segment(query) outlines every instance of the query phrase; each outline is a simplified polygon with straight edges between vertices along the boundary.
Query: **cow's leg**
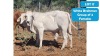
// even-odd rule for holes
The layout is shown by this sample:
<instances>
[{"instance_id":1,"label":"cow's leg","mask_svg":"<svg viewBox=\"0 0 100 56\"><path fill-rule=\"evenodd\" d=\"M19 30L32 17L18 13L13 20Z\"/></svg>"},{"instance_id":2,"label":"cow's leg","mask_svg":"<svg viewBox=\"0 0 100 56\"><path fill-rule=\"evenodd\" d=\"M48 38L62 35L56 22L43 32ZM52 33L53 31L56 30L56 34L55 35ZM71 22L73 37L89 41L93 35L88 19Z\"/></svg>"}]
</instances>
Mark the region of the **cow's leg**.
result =
<instances>
[{"instance_id":1,"label":"cow's leg","mask_svg":"<svg viewBox=\"0 0 100 56\"><path fill-rule=\"evenodd\" d=\"M36 34L36 46L40 45L39 44L39 34Z\"/></svg>"},{"instance_id":2,"label":"cow's leg","mask_svg":"<svg viewBox=\"0 0 100 56\"><path fill-rule=\"evenodd\" d=\"M59 37L58 33L54 33L54 40L53 44L57 46L58 45L57 41L58 35Z\"/></svg>"},{"instance_id":3,"label":"cow's leg","mask_svg":"<svg viewBox=\"0 0 100 56\"><path fill-rule=\"evenodd\" d=\"M70 48L72 48L72 35L68 34L70 42Z\"/></svg>"},{"instance_id":4,"label":"cow's leg","mask_svg":"<svg viewBox=\"0 0 100 56\"><path fill-rule=\"evenodd\" d=\"M72 35L71 26L71 22L68 27L68 32L71 36Z\"/></svg>"},{"instance_id":5,"label":"cow's leg","mask_svg":"<svg viewBox=\"0 0 100 56\"><path fill-rule=\"evenodd\" d=\"M71 24L69 24L68 30L69 34L68 34L70 41L70 46L72 49L72 33L71 28Z\"/></svg>"},{"instance_id":6,"label":"cow's leg","mask_svg":"<svg viewBox=\"0 0 100 56\"><path fill-rule=\"evenodd\" d=\"M59 31L58 29L55 33L54 31L54 41L58 41L57 40L59 36Z\"/></svg>"},{"instance_id":7,"label":"cow's leg","mask_svg":"<svg viewBox=\"0 0 100 56\"><path fill-rule=\"evenodd\" d=\"M64 39L61 49L62 51L65 47L66 44L67 46L67 41L68 37L66 32L68 32L66 30L62 30L63 35Z\"/></svg>"},{"instance_id":8,"label":"cow's leg","mask_svg":"<svg viewBox=\"0 0 100 56\"><path fill-rule=\"evenodd\" d=\"M39 50L42 46L42 43L44 30L45 29L41 28L39 30L39 39L40 39Z\"/></svg>"},{"instance_id":9,"label":"cow's leg","mask_svg":"<svg viewBox=\"0 0 100 56\"><path fill-rule=\"evenodd\" d=\"M55 33L55 37L54 39L56 42L58 37L59 37L58 33Z\"/></svg>"}]
</instances>

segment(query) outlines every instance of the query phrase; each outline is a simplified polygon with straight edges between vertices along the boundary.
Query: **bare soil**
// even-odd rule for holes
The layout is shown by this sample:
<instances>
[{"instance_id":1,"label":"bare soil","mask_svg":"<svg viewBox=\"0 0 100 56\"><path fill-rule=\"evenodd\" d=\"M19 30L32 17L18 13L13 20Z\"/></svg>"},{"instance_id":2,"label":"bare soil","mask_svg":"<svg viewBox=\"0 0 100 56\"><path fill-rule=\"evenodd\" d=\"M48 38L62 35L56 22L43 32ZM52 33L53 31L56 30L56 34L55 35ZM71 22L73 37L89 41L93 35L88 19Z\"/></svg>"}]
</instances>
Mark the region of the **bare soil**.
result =
<instances>
[{"instance_id":1,"label":"bare soil","mask_svg":"<svg viewBox=\"0 0 100 56\"><path fill-rule=\"evenodd\" d=\"M47 32L44 34L43 47L41 49L37 49L39 48L35 45L36 40L32 38L29 40L26 46L22 47L22 44L23 40L16 40L15 37L16 39L16 35L14 35L14 52L14 56L86 56L86 41L87 43L86 38L86 23L80 23L82 30L80 32L80 38L79 38L77 33L78 31L74 29L73 28L72 26L73 40L73 47L71 50L69 44L71 42L68 42L68 44L66 48L63 49L65 50L62 50L60 49L62 45L63 39L63 37L62 36L58 37L57 44L54 44L54 37L52 33L51 32ZM21 33L23 33L22 29L21 28L19 29ZM73 24L77 26L77 23L75 23Z\"/></svg>"}]
</instances>

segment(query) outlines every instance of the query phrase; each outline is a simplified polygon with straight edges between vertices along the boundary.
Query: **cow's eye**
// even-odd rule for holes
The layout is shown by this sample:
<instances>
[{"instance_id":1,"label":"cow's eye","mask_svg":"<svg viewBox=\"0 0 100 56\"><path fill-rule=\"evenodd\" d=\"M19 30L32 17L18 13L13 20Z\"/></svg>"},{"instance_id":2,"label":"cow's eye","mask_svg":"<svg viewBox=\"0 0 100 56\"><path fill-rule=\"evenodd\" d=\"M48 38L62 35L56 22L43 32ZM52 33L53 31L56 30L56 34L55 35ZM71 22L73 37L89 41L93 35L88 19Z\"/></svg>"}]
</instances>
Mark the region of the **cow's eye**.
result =
<instances>
[{"instance_id":1,"label":"cow's eye","mask_svg":"<svg viewBox=\"0 0 100 56\"><path fill-rule=\"evenodd\" d=\"M34 19L33 15L32 17L31 15L32 19Z\"/></svg>"},{"instance_id":2,"label":"cow's eye","mask_svg":"<svg viewBox=\"0 0 100 56\"><path fill-rule=\"evenodd\" d=\"M25 14L25 19L27 17Z\"/></svg>"}]
</instances>

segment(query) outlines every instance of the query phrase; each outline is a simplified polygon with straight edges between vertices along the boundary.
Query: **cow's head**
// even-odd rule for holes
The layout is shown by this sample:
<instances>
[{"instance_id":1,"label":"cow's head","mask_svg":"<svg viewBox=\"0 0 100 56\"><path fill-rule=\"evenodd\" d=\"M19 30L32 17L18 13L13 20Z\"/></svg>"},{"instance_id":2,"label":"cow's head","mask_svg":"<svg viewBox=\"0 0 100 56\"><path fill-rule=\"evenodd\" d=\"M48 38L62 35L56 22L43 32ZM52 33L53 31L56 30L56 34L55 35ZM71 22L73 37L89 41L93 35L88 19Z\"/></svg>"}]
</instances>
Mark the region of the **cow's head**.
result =
<instances>
[{"instance_id":1,"label":"cow's head","mask_svg":"<svg viewBox=\"0 0 100 56\"><path fill-rule=\"evenodd\" d=\"M27 11L25 15L26 15L26 22L28 26L31 26L32 20L34 19L32 11Z\"/></svg>"},{"instance_id":2,"label":"cow's head","mask_svg":"<svg viewBox=\"0 0 100 56\"><path fill-rule=\"evenodd\" d=\"M26 17L26 22L28 27L29 25L31 32L37 33L36 32L33 25L33 19L34 21L33 12L31 11L27 11L25 15Z\"/></svg>"}]
</instances>

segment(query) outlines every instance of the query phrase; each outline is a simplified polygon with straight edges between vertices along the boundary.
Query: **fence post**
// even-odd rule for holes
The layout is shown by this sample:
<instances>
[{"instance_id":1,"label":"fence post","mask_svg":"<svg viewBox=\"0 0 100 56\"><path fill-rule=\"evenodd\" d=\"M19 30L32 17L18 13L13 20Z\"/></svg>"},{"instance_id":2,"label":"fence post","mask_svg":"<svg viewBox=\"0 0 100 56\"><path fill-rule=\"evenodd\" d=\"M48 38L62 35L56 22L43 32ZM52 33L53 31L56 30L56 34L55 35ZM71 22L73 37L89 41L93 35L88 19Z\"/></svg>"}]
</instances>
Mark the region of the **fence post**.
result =
<instances>
[{"instance_id":1,"label":"fence post","mask_svg":"<svg viewBox=\"0 0 100 56\"><path fill-rule=\"evenodd\" d=\"M25 5L24 9L24 13L26 10L26 0L24 0Z\"/></svg>"},{"instance_id":2,"label":"fence post","mask_svg":"<svg viewBox=\"0 0 100 56\"><path fill-rule=\"evenodd\" d=\"M41 4L39 0L39 2L39 11L40 13L40 8Z\"/></svg>"},{"instance_id":3,"label":"fence post","mask_svg":"<svg viewBox=\"0 0 100 56\"><path fill-rule=\"evenodd\" d=\"M81 36L80 35L80 30L78 30L78 34L79 40ZM80 8L80 0L78 0L78 8ZM77 27L78 25L78 29L80 29L80 24L79 21Z\"/></svg>"}]
</instances>

